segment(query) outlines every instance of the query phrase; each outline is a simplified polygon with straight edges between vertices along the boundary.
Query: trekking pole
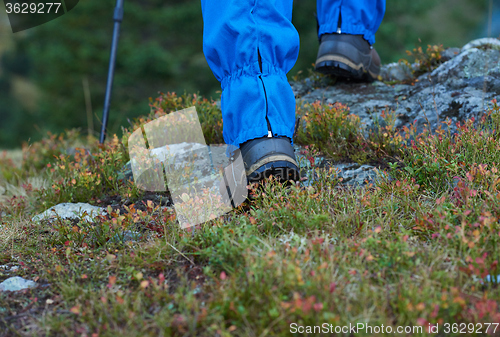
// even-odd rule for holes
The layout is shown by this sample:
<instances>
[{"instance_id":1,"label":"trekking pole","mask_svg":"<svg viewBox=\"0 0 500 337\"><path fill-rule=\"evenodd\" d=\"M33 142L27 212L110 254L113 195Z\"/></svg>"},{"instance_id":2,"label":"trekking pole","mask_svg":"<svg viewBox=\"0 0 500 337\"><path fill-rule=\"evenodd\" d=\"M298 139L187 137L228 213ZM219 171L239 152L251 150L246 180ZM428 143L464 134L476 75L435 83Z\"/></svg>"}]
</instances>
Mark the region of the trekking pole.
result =
<instances>
[{"instance_id":1,"label":"trekking pole","mask_svg":"<svg viewBox=\"0 0 500 337\"><path fill-rule=\"evenodd\" d=\"M100 137L100 144L103 144L106 136L106 130L109 116L109 112L111 95L114 74L114 70L116 58L116 54L118 43L120 25L123 18L123 0L117 0L113 18L114 20L114 28L113 35L110 58L108 74L106 90L104 107L103 114L102 125Z\"/></svg>"}]
</instances>

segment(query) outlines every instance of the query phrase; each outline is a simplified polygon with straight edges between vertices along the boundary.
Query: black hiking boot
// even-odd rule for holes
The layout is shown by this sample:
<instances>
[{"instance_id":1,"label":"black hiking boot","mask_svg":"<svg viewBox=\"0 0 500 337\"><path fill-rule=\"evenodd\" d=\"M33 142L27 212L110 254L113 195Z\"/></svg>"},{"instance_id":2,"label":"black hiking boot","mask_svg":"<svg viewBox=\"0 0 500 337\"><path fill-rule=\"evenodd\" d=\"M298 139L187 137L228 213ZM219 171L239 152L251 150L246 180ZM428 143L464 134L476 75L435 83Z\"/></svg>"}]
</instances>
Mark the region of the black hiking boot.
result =
<instances>
[{"instance_id":1,"label":"black hiking boot","mask_svg":"<svg viewBox=\"0 0 500 337\"><path fill-rule=\"evenodd\" d=\"M233 208L242 203L249 197L246 185L254 183L259 183L267 179L272 175L282 183L287 183L300 180L300 173L292 145L289 138L266 137L248 141L240 145L240 149L235 151L230 165L226 167L223 176L219 189L224 201L228 206L230 203ZM236 160L241 156L243 160Z\"/></svg>"},{"instance_id":2,"label":"black hiking boot","mask_svg":"<svg viewBox=\"0 0 500 337\"><path fill-rule=\"evenodd\" d=\"M337 34L325 34L321 36L320 44L314 70L327 75L333 75L345 78L372 82L378 79L380 72L380 57L374 48L361 35Z\"/></svg>"},{"instance_id":3,"label":"black hiking boot","mask_svg":"<svg viewBox=\"0 0 500 337\"><path fill-rule=\"evenodd\" d=\"M279 138L273 137L265 137L248 141L240 145L241 155L242 155L246 173L249 183L253 183L260 182L268 178L272 175L282 182L293 181L300 181L300 176L299 169L290 139L286 137Z\"/></svg>"}]
</instances>

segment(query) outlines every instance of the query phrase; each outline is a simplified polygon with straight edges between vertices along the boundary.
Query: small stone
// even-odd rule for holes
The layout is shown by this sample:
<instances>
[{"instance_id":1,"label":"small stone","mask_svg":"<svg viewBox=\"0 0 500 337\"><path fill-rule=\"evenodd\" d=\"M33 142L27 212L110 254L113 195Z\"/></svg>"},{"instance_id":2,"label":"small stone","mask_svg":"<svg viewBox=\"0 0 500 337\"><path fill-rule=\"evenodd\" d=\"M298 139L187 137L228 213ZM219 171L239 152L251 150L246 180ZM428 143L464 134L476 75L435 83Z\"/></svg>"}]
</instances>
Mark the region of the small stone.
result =
<instances>
[{"instance_id":1,"label":"small stone","mask_svg":"<svg viewBox=\"0 0 500 337\"><path fill-rule=\"evenodd\" d=\"M0 265L0 270L1 270L7 273L13 272L18 270L19 268L18 266L14 266L10 267L7 265Z\"/></svg>"},{"instance_id":2,"label":"small stone","mask_svg":"<svg viewBox=\"0 0 500 337\"><path fill-rule=\"evenodd\" d=\"M36 282L31 281L18 276L14 276L16 277L11 277L5 280L1 283L0 284L0 291L17 291L26 289L36 287Z\"/></svg>"}]
</instances>

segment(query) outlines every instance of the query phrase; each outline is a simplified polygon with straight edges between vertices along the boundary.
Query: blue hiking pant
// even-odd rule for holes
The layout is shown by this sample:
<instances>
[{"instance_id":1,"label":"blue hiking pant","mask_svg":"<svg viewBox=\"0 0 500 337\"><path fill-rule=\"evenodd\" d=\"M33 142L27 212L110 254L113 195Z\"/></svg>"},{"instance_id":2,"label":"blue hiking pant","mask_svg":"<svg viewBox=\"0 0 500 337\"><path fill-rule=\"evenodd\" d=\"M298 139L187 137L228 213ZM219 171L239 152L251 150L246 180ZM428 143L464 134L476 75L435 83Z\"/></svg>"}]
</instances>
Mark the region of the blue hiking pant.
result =
<instances>
[{"instance_id":1,"label":"blue hiking pant","mask_svg":"<svg viewBox=\"0 0 500 337\"><path fill-rule=\"evenodd\" d=\"M269 131L276 137L285 136L292 139L295 123L295 98L286 76L297 60L299 49L299 35L291 22L293 0L201 0L202 11L204 23L203 40L203 51L210 67L222 87L221 105L223 121L223 136L226 143L237 146L249 140L267 136ZM317 0L317 16L319 27L319 35L336 32L341 21L341 33L361 35L372 45L375 41L375 34L382 20L385 10L385 0Z\"/></svg>"}]
</instances>

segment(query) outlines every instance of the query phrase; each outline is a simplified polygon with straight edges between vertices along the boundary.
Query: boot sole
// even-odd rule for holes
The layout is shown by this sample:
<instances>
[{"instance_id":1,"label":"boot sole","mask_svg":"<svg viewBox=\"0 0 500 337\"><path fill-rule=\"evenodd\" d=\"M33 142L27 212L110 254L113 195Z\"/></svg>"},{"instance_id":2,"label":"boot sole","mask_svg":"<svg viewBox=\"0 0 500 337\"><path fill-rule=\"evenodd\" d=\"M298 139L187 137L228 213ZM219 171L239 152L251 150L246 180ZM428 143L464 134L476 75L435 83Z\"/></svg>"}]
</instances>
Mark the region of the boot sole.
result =
<instances>
[{"instance_id":1,"label":"boot sole","mask_svg":"<svg viewBox=\"0 0 500 337\"><path fill-rule=\"evenodd\" d=\"M268 178L272 175L283 181L294 180L300 180L300 175L298 165L295 159L294 151L288 138L262 138L253 140L246 144L241 144L241 149L245 166L246 174L250 183L259 182Z\"/></svg>"},{"instance_id":2,"label":"boot sole","mask_svg":"<svg viewBox=\"0 0 500 337\"><path fill-rule=\"evenodd\" d=\"M372 71L365 69L363 63L357 64L354 63L350 60L342 56L338 55L325 55L317 59L315 67L316 71L326 75L331 75L359 80L363 80L372 82L379 78Z\"/></svg>"}]
</instances>

